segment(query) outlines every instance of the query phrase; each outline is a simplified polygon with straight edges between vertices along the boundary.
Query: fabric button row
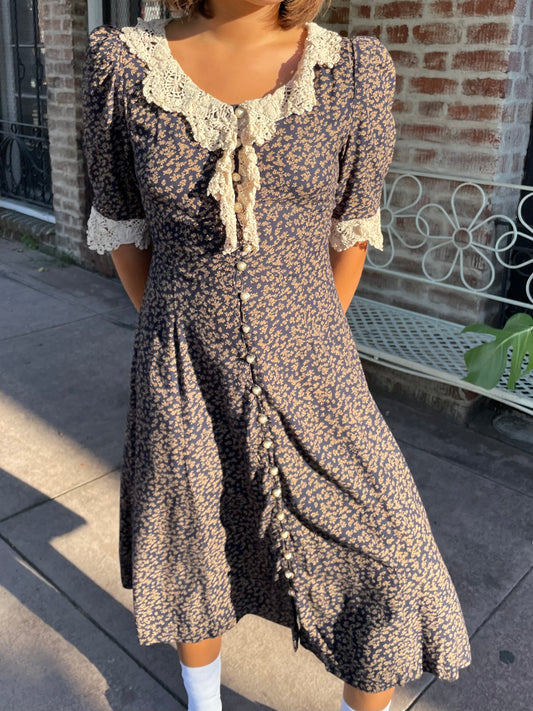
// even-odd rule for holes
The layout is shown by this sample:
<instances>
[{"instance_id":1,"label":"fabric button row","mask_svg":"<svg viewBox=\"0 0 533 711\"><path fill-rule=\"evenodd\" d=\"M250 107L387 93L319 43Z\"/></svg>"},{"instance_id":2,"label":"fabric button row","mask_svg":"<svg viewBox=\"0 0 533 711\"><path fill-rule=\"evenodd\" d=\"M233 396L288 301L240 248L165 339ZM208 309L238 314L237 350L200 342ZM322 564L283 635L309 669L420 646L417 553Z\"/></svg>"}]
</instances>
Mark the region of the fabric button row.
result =
<instances>
[{"instance_id":1,"label":"fabric button row","mask_svg":"<svg viewBox=\"0 0 533 711\"><path fill-rule=\"evenodd\" d=\"M284 525L286 521L286 514L283 510L283 494L279 477L279 469L272 461L268 469L268 473L272 477L271 494L275 502L275 518L280 528L283 573L289 585L288 594L294 597L295 593L292 584L294 574L290 567L290 562L293 558L293 553L289 550L290 534ZM254 295L243 289L239 291L241 307L241 330L246 336L244 340L246 347L246 352L243 358L250 366L252 381L255 381L255 375L254 368L257 364L256 357L250 350L249 336L251 330L244 313L244 307ZM269 418L265 408L265 403L262 398L263 390L259 383L253 382L250 390L258 400L259 410L257 420L260 425L268 425ZM267 435L261 440L261 447L273 460L274 456L275 443L272 437ZM247 265L239 256L235 266L240 275L246 269ZM250 252L250 245L243 244L241 254Z\"/></svg>"}]
</instances>

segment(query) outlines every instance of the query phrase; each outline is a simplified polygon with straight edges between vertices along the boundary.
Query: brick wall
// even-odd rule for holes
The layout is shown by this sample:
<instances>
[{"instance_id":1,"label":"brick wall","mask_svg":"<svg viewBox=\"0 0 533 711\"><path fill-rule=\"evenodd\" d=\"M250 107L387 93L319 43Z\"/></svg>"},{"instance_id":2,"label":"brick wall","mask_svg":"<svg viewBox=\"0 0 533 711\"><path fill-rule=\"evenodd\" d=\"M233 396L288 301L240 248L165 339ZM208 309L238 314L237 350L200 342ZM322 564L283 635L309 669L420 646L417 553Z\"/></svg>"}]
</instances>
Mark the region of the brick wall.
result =
<instances>
[{"instance_id":1,"label":"brick wall","mask_svg":"<svg viewBox=\"0 0 533 711\"><path fill-rule=\"evenodd\" d=\"M423 203L438 203L448 210L448 217L430 207L424 214L431 235L450 235L454 229L450 219L452 194L458 183L444 179L447 175L519 185L522 181L531 122L533 99L533 3L529 0L351 0L334 0L322 23L345 35L369 34L380 38L392 55L397 71L397 88L394 107L398 136L394 159L395 168L439 174L443 179L423 178ZM407 276L365 270L357 294L456 322L490 321L498 313L498 303L479 296L409 280L409 274L421 274L422 250L409 249L395 239L396 255L392 266ZM469 411L472 394L414 377L406 378L375 364L365 362L365 371L373 384L448 409L460 418ZM493 213L515 217L519 190L487 189L487 204L477 222ZM486 284L491 274L487 263L473 250L462 251L462 257L469 283ZM468 226L479 205L479 194L471 187L456 202L461 227ZM449 243L431 255L431 266L446 271L454 256L454 245ZM411 245L421 242L413 217L396 222L403 240ZM391 206L401 206L416 198L414 183L406 181L394 196ZM496 243L494 224L476 232L476 241L489 245ZM461 286L459 271L454 271L451 282ZM493 260L497 282L501 277L501 267ZM390 174L388 181L389 190L394 176Z\"/></svg>"},{"instance_id":2,"label":"brick wall","mask_svg":"<svg viewBox=\"0 0 533 711\"><path fill-rule=\"evenodd\" d=\"M395 168L521 184L530 130L533 99L533 4L527 0L384 0L347 2L343 0L331 6L323 23L345 35L369 34L379 37L391 53L397 70L397 88L394 109L398 135L394 159ZM483 297L452 292L438 286L428 287L401 277L365 272L359 291L362 295L440 317L465 322L490 319L497 309ZM452 193L457 184L441 180L423 179L424 196L449 207ZM394 267L406 273L420 273L421 254L398 243ZM515 216L518 191L501 191L489 194L489 200L494 211ZM471 250L462 254L472 283L486 284L488 265ZM451 227L442 214L434 212L430 234L449 234ZM416 243L420 237L412 220L400 226L407 242ZM470 214L475 214L476 193L472 191L472 202L459 205L466 225ZM409 184L394 195L398 205L407 204ZM475 238L490 244L495 235L488 230ZM433 255L444 264L454 256L443 251ZM455 274L455 283L461 286L460 275Z\"/></svg>"},{"instance_id":3,"label":"brick wall","mask_svg":"<svg viewBox=\"0 0 533 711\"><path fill-rule=\"evenodd\" d=\"M372 2L335 3L327 17L327 24L348 35L371 34L379 37L390 51L397 69L397 89L395 106L398 134L395 162L401 166L432 170L438 165L440 172L487 178L521 176L528 138L532 104L531 59L527 54L533 38L531 4L526 0L380 0ZM341 27L348 11L348 23Z\"/></svg>"},{"instance_id":4,"label":"brick wall","mask_svg":"<svg viewBox=\"0 0 533 711\"><path fill-rule=\"evenodd\" d=\"M48 93L47 107L53 192L53 206L56 219L55 247L59 254L67 254L79 263L90 263L85 242L86 200L86 182L81 145L81 106L80 99L82 66L87 34L87 3L83 0L39 0L39 20L44 44Z\"/></svg>"}]
</instances>

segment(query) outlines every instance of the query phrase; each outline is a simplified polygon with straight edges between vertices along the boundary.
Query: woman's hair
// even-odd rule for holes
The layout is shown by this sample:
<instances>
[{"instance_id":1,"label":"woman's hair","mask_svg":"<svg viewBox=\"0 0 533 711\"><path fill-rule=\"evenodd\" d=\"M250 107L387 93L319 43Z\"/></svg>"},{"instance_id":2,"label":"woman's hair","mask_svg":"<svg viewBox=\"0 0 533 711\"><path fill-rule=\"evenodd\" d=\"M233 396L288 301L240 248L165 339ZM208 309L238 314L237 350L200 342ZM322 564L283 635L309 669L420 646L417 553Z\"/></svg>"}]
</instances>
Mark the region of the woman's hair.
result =
<instances>
[{"instance_id":1,"label":"woman's hair","mask_svg":"<svg viewBox=\"0 0 533 711\"><path fill-rule=\"evenodd\" d=\"M302 25L306 22L314 20L324 10L323 6L327 3L329 8L330 0L281 0L279 8L278 17L280 26L285 29L290 29L296 26ZM176 12L187 15L197 11L206 18L214 17L206 6L206 0L165 0L165 3L170 12Z\"/></svg>"}]
</instances>

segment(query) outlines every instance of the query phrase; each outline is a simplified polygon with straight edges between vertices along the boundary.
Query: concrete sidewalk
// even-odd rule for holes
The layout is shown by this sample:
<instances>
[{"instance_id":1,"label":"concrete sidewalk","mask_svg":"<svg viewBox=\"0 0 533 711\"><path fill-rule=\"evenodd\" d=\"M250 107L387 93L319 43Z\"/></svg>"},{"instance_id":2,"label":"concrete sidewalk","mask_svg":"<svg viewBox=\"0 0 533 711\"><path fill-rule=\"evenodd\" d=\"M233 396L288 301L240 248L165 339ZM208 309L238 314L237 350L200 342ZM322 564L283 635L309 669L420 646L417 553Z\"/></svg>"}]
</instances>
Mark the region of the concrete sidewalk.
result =
<instances>
[{"instance_id":1,"label":"concrete sidewalk","mask_svg":"<svg viewBox=\"0 0 533 711\"><path fill-rule=\"evenodd\" d=\"M174 711L187 708L176 651L168 645L139 647L133 622L131 592L121 587L117 560L119 471L128 395L129 369L137 315L117 278L109 279L55 259L17 243L0 239L0 461L2 481L0 504L0 711ZM411 467L441 551L457 589L471 637L473 661L456 682L445 682L427 674L395 692L391 711L526 711L533 707L533 457L527 443L514 445L497 438L487 411L483 431L456 425L434 413L373 393ZM343 682L324 671L319 661L302 648L294 655L289 630L249 615L223 637L223 701L225 710L339 711Z\"/></svg>"}]
</instances>

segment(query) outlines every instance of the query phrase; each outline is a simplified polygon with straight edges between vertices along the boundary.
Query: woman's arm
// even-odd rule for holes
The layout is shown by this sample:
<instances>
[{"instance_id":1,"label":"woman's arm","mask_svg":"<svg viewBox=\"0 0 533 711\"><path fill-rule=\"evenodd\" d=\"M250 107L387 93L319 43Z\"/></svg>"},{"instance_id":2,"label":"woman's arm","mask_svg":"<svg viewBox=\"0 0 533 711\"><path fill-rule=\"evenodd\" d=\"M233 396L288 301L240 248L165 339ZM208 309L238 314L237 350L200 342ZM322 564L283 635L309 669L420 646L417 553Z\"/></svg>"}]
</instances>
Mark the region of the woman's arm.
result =
<instances>
[{"instance_id":1,"label":"woman's arm","mask_svg":"<svg viewBox=\"0 0 533 711\"><path fill-rule=\"evenodd\" d=\"M139 249L133 244L123 244L116 249L111 251L112 259L117 273L126 292L130 298L137 311L139 312L143 297L152 255L152 246L151 242L147 249Z\"/></svg>"},{"instance_id":2,"label":"woman's arm","mask_svg":"<svg viewBox=\"0 0 533 711\"><path fill-rule=\"evenodd\" d=\"M365 260L367 250L368 242L356 242L353 246L341 251L337 251L330 246L329 249L330 259L335 283L341 304L345 313L350 305L360 280Z\"/></svg>"}]
</instances>

